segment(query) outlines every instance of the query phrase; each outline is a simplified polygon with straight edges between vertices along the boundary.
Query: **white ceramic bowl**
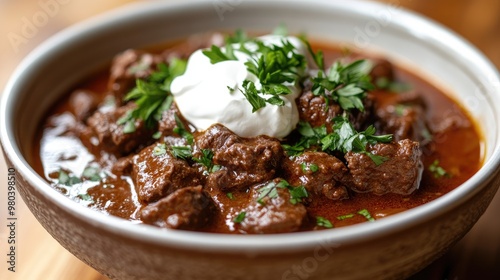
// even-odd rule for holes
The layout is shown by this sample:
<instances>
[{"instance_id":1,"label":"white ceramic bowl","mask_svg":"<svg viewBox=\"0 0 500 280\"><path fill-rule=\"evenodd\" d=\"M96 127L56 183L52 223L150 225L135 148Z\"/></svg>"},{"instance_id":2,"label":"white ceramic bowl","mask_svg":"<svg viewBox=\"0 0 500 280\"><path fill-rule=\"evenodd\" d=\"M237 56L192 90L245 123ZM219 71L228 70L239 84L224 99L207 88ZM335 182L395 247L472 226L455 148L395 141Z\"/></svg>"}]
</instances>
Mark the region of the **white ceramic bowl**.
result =
<instances>
[{"instance_id":1,"label":"white ceramic bowl","mask_svg":"<svg viewBox=\"0 0 500 280\"><path fill-rule=\"evenodd\" d=\"M307 279L384 279L405 277L419 270L436 258L468 231L485 210L499 186L500 144L500 80L497 71L481 53L454 33L428 20L399 8L369 2L313 0L293 1L264 1L214 0L182 3L147 2L131 5L69 28L44 43L26 58L12 76L2 96L0 133L3 149L9 165L17 169L18 190L29 208L48 232L73 254L107 276L118 279ZM326 231L257 236L232 236L167 230L145 225L137 225L121 219L104 215L79 205L55 191L31 168L34 133L43 114L69 87L111 59L113 55L127 48L145 46L206 31L241 28L258 31L269 31L282 22L286 24L291 32L307 32L309 36L333 41L348 42L357 47L380 52L409 66L441 86L468 109L481 126L485 142L485 163L479 172L455 190L423 206L374 222Z\"/></svg>"}]
</instances>

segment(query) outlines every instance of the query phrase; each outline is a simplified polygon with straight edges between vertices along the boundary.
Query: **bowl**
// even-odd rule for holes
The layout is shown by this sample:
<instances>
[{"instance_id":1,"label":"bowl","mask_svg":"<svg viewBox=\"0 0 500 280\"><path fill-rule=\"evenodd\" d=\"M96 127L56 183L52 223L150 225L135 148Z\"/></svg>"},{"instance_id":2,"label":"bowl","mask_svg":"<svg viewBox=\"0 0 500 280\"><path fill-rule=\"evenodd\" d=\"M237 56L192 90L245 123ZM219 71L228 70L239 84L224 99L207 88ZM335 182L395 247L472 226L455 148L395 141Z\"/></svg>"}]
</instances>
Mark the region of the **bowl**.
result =
<instances>
[{"instance_id":1,"label":"bowl","mask_svg":"<svg viewBox=\"0 0 500 280\"><path fill-rule=\"evenodd\" d=\"M38 220L50 234L70 252L103 274L115 279L380 279L404 278L418 271L441 255L467 232L484 212L500 185L500 106L500 78L497 70L480 52L460 37L443 27L397 6L360 1L305 0L301 1L244 1L214 0L210 1L171 2L154 1L132 4L66 29L39 46L17 68L3 92L0 110L0 137L6 160L16 171L17 188L23 199ZM473 177L451 192L427 204L374 222L330 230L272 235L228 235L166 230L105 215L79 205L54 190L33 168L33 139L40 120L48 108L74 84L105 64L117 53L127 48L140 47L185 37L200 32L241 28L265 32L280 24L285 22L291 32L306 32L310 37L348 43L357 48L380 53L409 67L447 92L467 109L480 126L484 139L484 165Z\"/></svg>"}]
</instances>

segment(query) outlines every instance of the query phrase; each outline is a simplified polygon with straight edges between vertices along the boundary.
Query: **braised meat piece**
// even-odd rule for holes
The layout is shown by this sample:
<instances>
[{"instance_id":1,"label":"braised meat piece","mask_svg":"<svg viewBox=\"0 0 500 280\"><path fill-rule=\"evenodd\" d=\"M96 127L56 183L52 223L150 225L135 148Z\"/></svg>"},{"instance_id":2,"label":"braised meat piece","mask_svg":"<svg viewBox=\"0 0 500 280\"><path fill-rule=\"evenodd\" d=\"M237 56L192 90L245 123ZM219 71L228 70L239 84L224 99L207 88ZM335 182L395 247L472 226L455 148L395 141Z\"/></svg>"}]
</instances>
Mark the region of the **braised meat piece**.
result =
<instances>
[{"instance_id":1,"label":"braised meat piece","mask_svg":"<svg viewBox=\"0 0 500 280\"><path fill-rule=\"evenodd\" d=\"M72 92L68 100L69 110L75 117L76 120L80 122L85 122L90 115L96 110L98 106L98 102L95 93L91 91L79 89Z\"/></svg>"},{"instance_id":2,"label":"braised meat piece","mask_svg":"<svg viewBox=\"0 0 500 280\"><path fill-rule=\"evenodd\" d=\"M212 220L215 214L216 208L212 199L202 188L202 186L186 187L175 191L168 196L146 206L140 210L140 218L144 223L166 228L189 230L196 230L202 228Z\"/></svg>"},{"instance_id":3,"label":"braised meat piece","mask_svg":"<svg viewBox=\"0 0 500 280\"><path fill-rule=\"evenodd\" d=\"M205 131L196 135L195 138L196 145L201 149L210 149L213 153L213 163L222 166L222 169L209 175L207 184L211 187L215 187L222 190L228 190L234 188L244 189L250 186L270 179L274 177L281 163L283 156L283 150L279 141L276 139L265 136L260 136L253 138L243 138L238 136L227 128L219 124L212 126Z\"/></svg>"},{"instance_id":4,"label":"braised meat piece","mask_svg":"<svg viewBox=\"0 0 500 280\"><path fill-rule=\"evenodd\" d=\"M376 126L381 134L393 134L394 141L398 141L404 139L411 139L419 142L424 146L429 140L429 131L426 118L426 104L422 97L417 92L408 92L410 93L398 94L392 94L392 96L386 96L381 103L380 101L376 110L377 119Z\"/></svg>"},{"instance_id":5,"label":"braised meat piece","mask_svg":"<svg viewBox=\"0 0 500 280\"><path fill-rule=\"evenodd\" d=\"M105 112L97 110L87 121L88 128L82 132L81 139L91 150L93 146L97 146L105 151L119 155L127 155L141 147L151 144L155 140L151 137L156 130L148 128L142 120L135 120L134 124L135 130L131 132L124 132L125 124L119 124L118 120L126 115L131 110L136 107L134 103L130 103L125 106L116 108ZM93 138L97 139L97 144L93 139Z\"/></svg>"},{"instance_id":6,"label":"braised meat piece","mask_svg":"<svg viewBox=\"0 0 500 280\"><path fill-rule=\"evenodd\" d=\"M195 186L203 183L201 175L197 170L189 165L186 161L175 158L164 144L154 144L145 148L137 155L132 158L132 178L135 184L137 194L140 201L144 203L150 203L158 200L172 193L178 189L189 186Z\"/></svg>"},{"instance_id":7,"label":"braised meat piece","mask_svg":"<svg viewBox=\"0 0 500 280\"><path fill-rule=\"evenodd\" d=\"M148 77L151 73L155 71L158 64L166 61L164 57L160 55L151 54L143 51L129 49L115 56L112 62L110 77L108 84L108 88L114 95L119 105L122 102L124 97L129 90L135 86L136 79L140 79Z\"/></svg>"},{"instance_id":8,"label":"braised meat piece","mask_svg":"<svg viewBox=\"0 0 500 280\"><path fill-rule=\"evenodd\" d=\"M349 196L344 182L349 175L348 170L344 163L335 157L322 152L305 152L300 155L284 161L284 169L289 183L296 186L303 185L309 193L313 193L317 195L324 196L330 199L335 200L347 199Z\"/></svg>"},{"instance_id":9,"label":"braised meat piece","mask_svg":"<svg viewBox=\"0 0 500 280\"><path fill-rule=\"evenodd\" d=\"M387 193L393 193L405 195L409 195L418 188L420 182L423 169L423 165L420 159L421 153L418 142L407 139L387 144L381 143L366 147L368 151L375 155L386 157L386 161L377 166L367 154L349 152L345 155L352 178L351 189L357 192L370 192L379 195Z\"/></svg>"},{"instance_id":10,"label":"braised meat piece","mask_svg":"<svg viewBox=\"0 0 500 280\"><path fill-rule=\"evenodd\" d=\"M238 226L239 230L245 233L259 234L293 232L299 230L307 215L307 211L303 204L299 202L292 204L290 192L287 188L276 187L276 191L275 195L268 195L260 199L262 195L261 189L270 183L277 184L282 180L278 178L271 181L256 185L250 189L251 193L249 204L244 209L245 217Z\"/></svg>"},{"instance_id":11,"label":"braised meat piece","mask_svg":"<svg viewBox=\"0 0 500 280\"><path fill-rule=\"evenodd\" d=\"M177 135L173 132L175 127L177 127L176 118L177 117L181 122L185 128L190 130L191 133L195 132L194 131L189 124L184 118L181 114L176 104L174 103L173 102L169 110L165 110L162 114L162 116L158 124L158 131L162 133L163 136L168 136Z\"/></svg>"},{"instance_id":12,"label":"braised meat piece","mask_svg":"<svg viewBox=\"0 0 500 280\"><path fill-rule=\"evenodd\" d=\"M297 100L297 105L299 112L300 120L310 123L312 127L318 127L324 125L326 126L328 132L332 132L332 127L334 123L333 119L337 116L342 115L344 111L337 102L328 102L328 104L323 96L317 96L309 91L303 93ZM373 100L369 94L367 97L363 99L363 104L365 109L363 112L358 110L352 110L348 113L349 119L353 125L357 130L362 130L366 125L368 120L373 117Z\"/></svg>"}]
</instances>

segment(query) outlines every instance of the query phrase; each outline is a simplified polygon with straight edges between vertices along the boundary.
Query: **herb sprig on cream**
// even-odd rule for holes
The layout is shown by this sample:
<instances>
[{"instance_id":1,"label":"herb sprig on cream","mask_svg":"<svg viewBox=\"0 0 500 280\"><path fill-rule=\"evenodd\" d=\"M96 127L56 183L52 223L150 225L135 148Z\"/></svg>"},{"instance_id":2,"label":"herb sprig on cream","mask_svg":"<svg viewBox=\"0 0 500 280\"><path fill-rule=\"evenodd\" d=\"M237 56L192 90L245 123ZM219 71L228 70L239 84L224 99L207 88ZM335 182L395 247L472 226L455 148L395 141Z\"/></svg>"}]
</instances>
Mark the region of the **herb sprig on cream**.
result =
<instances>
[{"instance_id":1,"label":"herb sprig on cream","mask_svg":"<svg viewBox=\"0 0 500 280\"><path fill-rule=\"evenodd\" d=\"M279 96L292 93L290 89L287 85L298 83L302 78L307 65L305 56L297 52L297 48L284 36L279 44L266 44L258 39L248 40L237 45L227 44L223 50L219 47L212 45L210 50L204 50L203 54L210 58L210 63L215 64L223 61L232 60L237 60L234 50L242 52L250 56L250 59L244 63L248 71L256 76L260 83L260 87L256 85L254 81L247 79L244 80L241 88L238 88L243 94L252 106L252 113L266 106L266 103L279 106L284 106L285 102ZM237 89L228 86L228 88L231 92ZM270 94L269 98L263 97Z\"/></svg>"}]
</instances>

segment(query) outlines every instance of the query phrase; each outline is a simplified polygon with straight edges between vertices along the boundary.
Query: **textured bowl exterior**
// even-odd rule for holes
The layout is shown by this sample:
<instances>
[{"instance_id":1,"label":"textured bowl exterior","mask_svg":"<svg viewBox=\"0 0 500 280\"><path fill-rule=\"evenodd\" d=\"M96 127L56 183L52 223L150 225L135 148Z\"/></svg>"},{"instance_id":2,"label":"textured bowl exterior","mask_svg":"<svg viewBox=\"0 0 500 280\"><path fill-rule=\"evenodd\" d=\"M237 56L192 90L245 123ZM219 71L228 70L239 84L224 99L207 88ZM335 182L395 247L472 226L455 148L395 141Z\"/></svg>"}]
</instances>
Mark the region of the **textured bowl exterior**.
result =
<instances>
[{"instance_id":1,"label":"textured bowl exterior","mask_svg":"<svg viewBox=\"0 0 500 280\"><path fill-rule=\"evenodd\" d=\"M500 173L484 189L469 200L448 212L436 218L415 226L365 242L345 246L331 241L325 240L305 250L247 255L236 252L228 253L212 251L180 249L133 238L127 238L119 234L109 232L58 207L50 200L39 194L33 186L18 176L19 192L31 211L48 232L64 247L77 257L103 274L113 279L212 280L216 279L253 280L336 279L403 279L418 271L440 256L469 230L484 212L494 196L500 184Z\"/></svg>"},{"instance_id":2,"label":"textured bowl exterior","mask_svg":"<svg viewBox=\"0 0 500 280\"><path fill-rule=\"evenodd\" d=\"M499 111L493 104L500 104L500 80L497 72L479 52L451 32L415 15L380 4L351 1L290 1L286 7L279 1L231 1L239 4L221 14L215 7L214 1L201 1L194 5L179 3L170 5L159 1L133 5L71 28L48 41L33 53L20 65L3 94L0 113L2 146L8 165L16 168L19 192L31 211L49 233L69 251L86 263L113 279L400 279L417 272L442 254L471 228L488 206L500 184ZM428 74L447 84L453 84L449 91L456 92L456 97L484 127L487 146L485 165L473 178L452 192L425 205L375 222L327 231L258 236L235 236L164 230L144 225L135 225L130 222L101 214L74 203L50 187L30 166L32 159L32 141L37 122L47 108L73 84L92 72L119 51L129 47L140 47L205 31L243 27L257 30L269 30L281 22L287 22L292 32L306 31L313 36L352 43L355 47L379 50L404 63L423 67ZM370 36L371 32L358 33L378 22L380 29L378 36ZM376 16L384 11L391 16L392 23L382 20ZM62 74L68 78L61 81Z\"/></svg>"}]
</instances>

